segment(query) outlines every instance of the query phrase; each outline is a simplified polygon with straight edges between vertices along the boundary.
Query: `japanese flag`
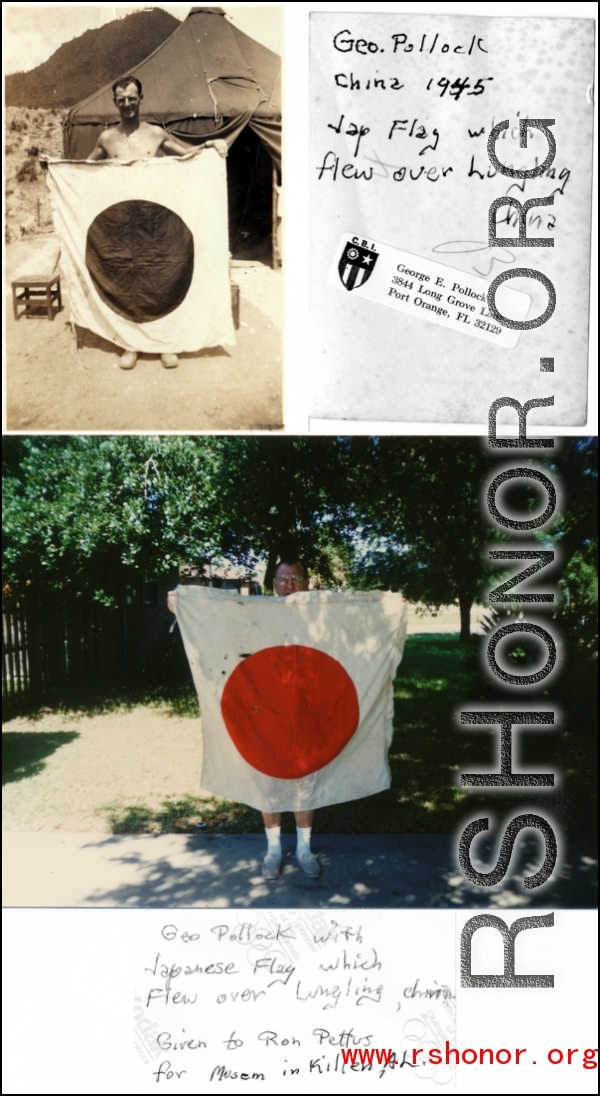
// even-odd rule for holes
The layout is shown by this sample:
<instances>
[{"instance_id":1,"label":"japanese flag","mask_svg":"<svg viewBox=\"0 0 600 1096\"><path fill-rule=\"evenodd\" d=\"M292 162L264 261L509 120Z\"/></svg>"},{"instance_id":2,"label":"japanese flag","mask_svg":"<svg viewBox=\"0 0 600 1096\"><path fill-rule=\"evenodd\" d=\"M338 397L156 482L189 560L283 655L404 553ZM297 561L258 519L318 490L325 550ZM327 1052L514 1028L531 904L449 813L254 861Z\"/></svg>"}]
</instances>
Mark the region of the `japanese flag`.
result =
<instances>
[{"instance_id":1,"label":"japanese flag","mask_svg":"<svg viewBox=\"0 0 600 1096\"><path fill-rule=\"evenodd\" d=\"M111 160L95 162L49 160L48 178L55 226L61 240L61 265L67 281L73 322L124 349L157 354L182 352L235 343L230 294L225 160L212 148L179 157L165 157L126 162Z\"/></svg>"},{"instance_id":2,"label":"japanese flag","mask_svg":"<svg viewBox=\"0 0 600 1096\"><path fill-rule=\"evenodd\" d=\"M406 604L400 594L375 592L339 593L324 591L299 592L283 598L257 597L200 587L182 586L177 588L176 611L200 703L204 745L202 787L213 793L245 803L266 812L309 810L370 795L390 787L390 773L387 757L392 735L393 683L406 635Z\"/></svg>"}]
</instances>

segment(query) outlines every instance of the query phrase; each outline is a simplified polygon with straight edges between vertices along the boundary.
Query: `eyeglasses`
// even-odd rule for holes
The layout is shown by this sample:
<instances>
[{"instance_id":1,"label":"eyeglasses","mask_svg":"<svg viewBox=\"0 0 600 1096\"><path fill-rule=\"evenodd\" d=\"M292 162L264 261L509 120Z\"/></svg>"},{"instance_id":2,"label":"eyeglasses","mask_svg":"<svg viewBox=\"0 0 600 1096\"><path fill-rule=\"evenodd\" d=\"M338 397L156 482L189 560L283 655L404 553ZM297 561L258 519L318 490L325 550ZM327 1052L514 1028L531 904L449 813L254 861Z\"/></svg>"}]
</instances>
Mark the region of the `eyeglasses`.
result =
<instances>
[{"instance_id":1,"label":"eyeglasses","mask_svg":"<svg viewBox=\"0 0 600 1096\"><path fill-rule=\"evenodd\" d=\"M278 578L274 579L274 584L280 586L284 586L288 584L295 586L299 586L305 583L306 579L302 577L291 576L283 578Z\"/></svg>"}]
</instances>

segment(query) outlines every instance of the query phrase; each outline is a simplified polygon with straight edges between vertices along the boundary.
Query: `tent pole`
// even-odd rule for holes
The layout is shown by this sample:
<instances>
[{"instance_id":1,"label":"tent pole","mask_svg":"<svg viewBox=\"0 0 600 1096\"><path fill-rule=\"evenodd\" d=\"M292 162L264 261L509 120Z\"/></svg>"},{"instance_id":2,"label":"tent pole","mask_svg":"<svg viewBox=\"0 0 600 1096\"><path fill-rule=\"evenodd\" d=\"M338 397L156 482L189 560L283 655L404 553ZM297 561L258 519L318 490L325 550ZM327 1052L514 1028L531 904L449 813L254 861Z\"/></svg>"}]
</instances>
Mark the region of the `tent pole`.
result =
<instances>
[{"instance_id":1,"label":"tent pole","mask_svg":"<svg viewBox=\"0 0 600 1096\"><path fill-rule=\"evenodd\" d=\"M277 170L274 164L272 166L272 263L273 269L277 269L282 263L280 240L281 219L280 216L280 188L278 184L278 177Z\"/></svg>"}]
</instances>

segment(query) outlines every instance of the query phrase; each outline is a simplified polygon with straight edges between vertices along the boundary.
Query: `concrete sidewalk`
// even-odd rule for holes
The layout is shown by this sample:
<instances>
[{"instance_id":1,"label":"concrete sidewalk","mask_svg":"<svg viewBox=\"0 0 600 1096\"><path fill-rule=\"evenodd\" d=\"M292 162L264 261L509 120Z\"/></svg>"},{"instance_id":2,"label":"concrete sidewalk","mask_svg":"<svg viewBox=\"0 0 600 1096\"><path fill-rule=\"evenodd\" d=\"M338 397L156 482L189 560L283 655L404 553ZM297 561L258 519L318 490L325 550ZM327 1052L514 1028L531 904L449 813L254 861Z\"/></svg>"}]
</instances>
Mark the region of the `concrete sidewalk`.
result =
<instances>
[{"instance_id":1,"label":"concrete sidewalk","mask_svg":"<svg viewBox=\"0 0 600 1096\"><path fill-rule=\"evenodd\" d=\"M523 874L532 874L540 867L544 852L534 836L524 838L516 847L507 882L491 888L474 887L465 880L457 865L455 836L444 835L314 835L313 847L324 869L320 878L312 881L300 872L293 857L294 837L284 836L284 866L280 879L266 883L259 872L266 845L264 835L135 835L109 836L85 833L4 831L4 906L22 907L143 908L383 908L596 908L596 839L586 835L570 838L559 858L552 882L532 892L523 890ZM474 862L478 870L488 871L496 864L495 843L487 834L478 847L486 862Z\"/></svg>"}]
</instances>

